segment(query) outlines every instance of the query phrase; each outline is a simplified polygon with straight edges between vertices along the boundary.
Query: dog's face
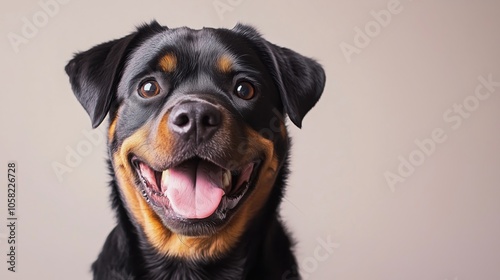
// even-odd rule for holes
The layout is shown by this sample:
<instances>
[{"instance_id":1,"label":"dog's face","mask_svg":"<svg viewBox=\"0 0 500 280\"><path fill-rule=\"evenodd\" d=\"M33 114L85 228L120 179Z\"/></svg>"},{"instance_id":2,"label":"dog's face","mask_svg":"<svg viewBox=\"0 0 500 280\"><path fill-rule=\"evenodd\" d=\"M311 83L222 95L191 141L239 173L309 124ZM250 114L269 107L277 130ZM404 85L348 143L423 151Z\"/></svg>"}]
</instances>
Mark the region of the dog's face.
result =
<instances>
[{"instance_id":1,"label":"dog's face","mask_svg":"<svg viewBox=\"0 0 500 280\"><path fill-rule=\"evenodd\" d=\"M90 50L76 55L66 68L76 95L91 117L94 127L98 126L109 112L110 120L108 139L110 158L119 188L120 198L130 217L159 252L180 257L216 257L231 248L252 220L267 203L290 146L283 116L287 114L296 125L300 126L302 119L320 97L325 79L323 71L319 64L292 51L270 44L251 28L239 25L232 30L212 29L192 30L187 28L167 29L154 22L126 37L97 46Z\"/></svg>"}]
</instances>

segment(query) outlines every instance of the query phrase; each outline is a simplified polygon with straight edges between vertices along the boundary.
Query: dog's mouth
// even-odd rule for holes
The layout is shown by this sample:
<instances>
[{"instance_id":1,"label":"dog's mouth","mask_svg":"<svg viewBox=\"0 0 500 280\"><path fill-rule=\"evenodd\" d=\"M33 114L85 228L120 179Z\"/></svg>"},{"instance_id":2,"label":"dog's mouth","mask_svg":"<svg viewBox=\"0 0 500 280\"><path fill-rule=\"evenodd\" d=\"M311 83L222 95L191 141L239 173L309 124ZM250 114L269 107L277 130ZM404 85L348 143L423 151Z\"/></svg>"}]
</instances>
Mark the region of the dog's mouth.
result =
<instances>
[{"instance_id":1,"label":"dog's mouth","mask_svg":"<svg viewBox=\"0 0 500 280\"><path fill-rule=\"evenodd\" d=\"M143 161L133 155L132 162L140 180L140 190L147 201L154 206L163 210L168 220L183 221L192 224L207 221L214 225L221 221L227 220L228 216L233 213L252 190L260 162L256 160L235 169L228 169L207 160L196 157L184 161L163 171L155 170Z\"/></svg>"}]
</instances>

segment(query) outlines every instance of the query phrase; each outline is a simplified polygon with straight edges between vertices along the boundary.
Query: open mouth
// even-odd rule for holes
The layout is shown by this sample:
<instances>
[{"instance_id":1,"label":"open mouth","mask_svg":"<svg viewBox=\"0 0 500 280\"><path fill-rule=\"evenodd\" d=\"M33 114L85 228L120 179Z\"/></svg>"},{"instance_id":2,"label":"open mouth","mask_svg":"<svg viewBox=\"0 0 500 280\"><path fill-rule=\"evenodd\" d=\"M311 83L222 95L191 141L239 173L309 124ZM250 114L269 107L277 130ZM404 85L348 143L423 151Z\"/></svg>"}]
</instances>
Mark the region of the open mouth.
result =
<instances>
[{"instance_id":1,"label":"open mouth","mask_svg":"<svg viewBox=\"0 0 500 280\"><path fill-rule=\"evenodd\" d=\"M167 218L175 220L184 220L192 222L221 220L225 220L228 214L235 212L244 199L253 190L253 183L256 176L260 161L254 161L234 170L227 169L207 160L197 157L186 160L179 164L162 171L155 170L145 163L134 156L131 161L139 176L142 194L149 203L163 210Z\"/></svg>"}]
</instances>

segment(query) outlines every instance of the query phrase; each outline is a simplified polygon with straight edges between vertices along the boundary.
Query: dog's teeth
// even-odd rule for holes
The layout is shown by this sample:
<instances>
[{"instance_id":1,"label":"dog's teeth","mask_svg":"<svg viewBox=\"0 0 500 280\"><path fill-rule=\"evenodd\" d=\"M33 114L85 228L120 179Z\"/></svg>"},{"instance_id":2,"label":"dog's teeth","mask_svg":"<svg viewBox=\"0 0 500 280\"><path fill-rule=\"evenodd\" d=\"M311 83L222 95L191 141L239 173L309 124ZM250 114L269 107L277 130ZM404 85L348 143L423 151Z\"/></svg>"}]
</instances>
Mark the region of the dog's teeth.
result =
<instances>
[{"instance_id":1,"label":"dog's teeth","mask_svg":"<svg viewBox=\"0 0 500 280\"><path fill-rule=\"evenodd\" d=\"M165 197L167 194L167 188L166 190L167 182L168 180L170 175L170 171L168 169L162 172L161 183L160 190L163 190Z\"/></svg>"},{"instance_id":2,"label":"dog's teeth","mask_svg":"<svg viewBox=\"0 0 500 280\"><path fill-rule=\"evenodd\" d=\"M228 171L224 172L222 177L223 181L224 188L228 188L230 185L231 178L231 174L230 171L226 170Z\"/></svg>"},{"instance_id":3,"label":"dog's teeth","mask_svg":"<svg viewBox=\"0 0 500 280\"><path fill-rule=\"evenodd\" d=\"M170 173L169 169L168 169L162 172L162 174L161 181L162 185L166 185L167 180L169 179Z\"/></svg>"}]
</instances>

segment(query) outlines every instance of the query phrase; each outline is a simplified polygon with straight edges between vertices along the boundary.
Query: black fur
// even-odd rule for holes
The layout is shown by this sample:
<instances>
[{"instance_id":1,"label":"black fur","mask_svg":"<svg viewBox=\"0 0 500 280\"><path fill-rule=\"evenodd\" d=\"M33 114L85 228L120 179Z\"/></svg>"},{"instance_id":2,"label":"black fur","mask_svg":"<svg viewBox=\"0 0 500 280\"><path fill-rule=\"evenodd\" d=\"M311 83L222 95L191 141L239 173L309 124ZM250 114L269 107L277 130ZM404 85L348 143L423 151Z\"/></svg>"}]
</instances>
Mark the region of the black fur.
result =
<instances>
[{"instance_id":1,"label":"black fur","mask_svg":"<svg viewBox=\"0 0 500 280\"><path fill-rule=\"evenodd\" d=\"M116 129L117 137L109 143L110 158L125 137L129 136L148 119L159 114L169 100L188 92L204 90L214 92L221 92L215 87L225 83L215 72L202 68L212 55L226 52L237 55L242 68L254 71L262 93L252 105L236 103L222 94L214 98L230 110L237 121L247 124L257 132L267 129L271 119L287 114L294 124L300 127L304 116L318 101L323 90L325 81L324 71L318 63L288 49L276 46L263 39L255 29L240 24L231 30L223 29L211 29L196 31L185 28L170 29L153 22L140 28L128 36L96 46L87 51L76 54L66 67L74 93L91 118L92 126L97 127L109 113L111 121L116 118L118 109L123 108L119 117L127 121ZM117 213L117 225L108 237L98 258L92 266L94 279L246 279L301 279L296 273L297 264L291 250L292 244L280 220L278 208L283 195L288 169L288 152L290 148L290 138L275 133L270 136L280 163L277 178L264 208L248 221L246 230L232 250L220 258L195 261L161 255L149 243L141 228L128 211L121 196L113 165L109 163L112 180L112 204ZM137 84L136 78L155 69L151 63L167 50L174 47L179 49L179 60L180 68L165 85L171 92L155 104L145 102L138 99L132 90ZM199 78L204 75L211 75L212 81ZM194 63L191 56L198 56ZM201 48L193 42L200 42Z\"/></svg>"}]
</instances>

